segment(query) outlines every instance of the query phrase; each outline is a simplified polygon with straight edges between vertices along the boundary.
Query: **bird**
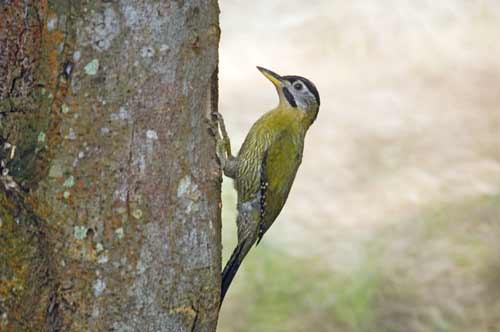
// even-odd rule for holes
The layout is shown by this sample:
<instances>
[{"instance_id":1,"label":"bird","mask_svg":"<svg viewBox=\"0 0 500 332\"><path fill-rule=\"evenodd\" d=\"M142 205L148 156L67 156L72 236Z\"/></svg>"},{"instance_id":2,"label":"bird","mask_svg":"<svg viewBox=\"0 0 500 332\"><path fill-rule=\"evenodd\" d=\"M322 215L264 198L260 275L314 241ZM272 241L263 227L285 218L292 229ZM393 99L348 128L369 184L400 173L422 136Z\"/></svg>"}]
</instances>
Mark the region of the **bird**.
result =
<instances>
[{"instance_id":1,"label":"bird","mask_svg":"<svg viewBox=\"0 0 500 332\"><path fill-rule=\"evenodd\" d=\"M280 213L287 199L303 156L304 142L307 131L317 117L320 104L320 97L316 86L309 80L303 77L294 75L281 76L270 70L257 66L257 68L275 87L280 101L277 106L260 117L251 127L237 155L232 156L230 140L221 113L213 112L215 126L216 152L221 168L226 176L233 179L237 195L237 213L238 243L222 272L220 305L243 260L253 245L259 243Z\"/></svg>"}]
</instances>

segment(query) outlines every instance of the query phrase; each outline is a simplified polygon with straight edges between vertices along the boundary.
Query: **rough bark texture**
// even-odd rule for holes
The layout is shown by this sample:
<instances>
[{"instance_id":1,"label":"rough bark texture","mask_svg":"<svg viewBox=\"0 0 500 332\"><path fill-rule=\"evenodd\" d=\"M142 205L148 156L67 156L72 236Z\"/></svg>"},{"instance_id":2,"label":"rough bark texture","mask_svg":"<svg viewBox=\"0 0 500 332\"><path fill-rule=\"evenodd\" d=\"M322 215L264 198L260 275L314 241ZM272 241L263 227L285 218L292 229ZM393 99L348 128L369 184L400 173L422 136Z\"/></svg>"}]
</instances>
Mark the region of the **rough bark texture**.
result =
<instances>
[{"instance_id":1,"label":"rough bark texture","mask_svg":"<svg viewBox=\"0 0 500 332\"><path fill-rule=\"evenodd\" d=\"M220 175L215 157L214 141L208 129L207 114L217 106L218 8L216 0L157 1L153 0L80 1L62 0L0 1L0 219L0 331L215 331L218 309L220 277Z\"/></svg>"}]
</instances>

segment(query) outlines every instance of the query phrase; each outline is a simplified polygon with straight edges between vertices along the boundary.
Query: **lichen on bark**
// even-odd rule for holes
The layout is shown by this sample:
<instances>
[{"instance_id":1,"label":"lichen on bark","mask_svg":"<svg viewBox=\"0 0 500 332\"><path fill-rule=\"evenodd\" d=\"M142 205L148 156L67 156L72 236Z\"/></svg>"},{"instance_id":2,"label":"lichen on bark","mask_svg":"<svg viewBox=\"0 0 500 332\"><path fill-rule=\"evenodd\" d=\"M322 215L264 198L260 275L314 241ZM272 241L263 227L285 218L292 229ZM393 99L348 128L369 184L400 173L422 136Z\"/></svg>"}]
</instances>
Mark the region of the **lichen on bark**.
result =
<instances>
[{"instance_id":1,"label":"lichen on bark","mask_svg":"<svg viewBox=\"0 0 500 332\"><path fill-rule=\"evenodd\" d=\"M216 0L170 1L125 0L115 1L52 1L10 2L0 5L10 24L0 24L0 51L0 68L6 80L0 82L0 158L16 188L0 183L0 246L5 263L0 265L0 327L8 331L28 330L61 331L215 331L218 311L220 273L220 175L214 152L214 143L207 126L207 115L217 107L218 9Z\"/></svg>"}]
</instances>

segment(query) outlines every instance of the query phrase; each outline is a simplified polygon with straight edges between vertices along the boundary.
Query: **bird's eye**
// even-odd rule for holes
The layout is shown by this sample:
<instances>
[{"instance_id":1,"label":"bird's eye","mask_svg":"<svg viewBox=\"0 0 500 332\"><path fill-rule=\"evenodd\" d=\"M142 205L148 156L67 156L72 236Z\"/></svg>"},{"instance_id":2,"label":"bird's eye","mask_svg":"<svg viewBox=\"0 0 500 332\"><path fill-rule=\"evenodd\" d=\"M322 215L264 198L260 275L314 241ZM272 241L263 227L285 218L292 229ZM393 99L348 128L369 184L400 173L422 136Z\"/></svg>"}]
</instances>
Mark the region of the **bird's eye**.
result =
<instances>
[{"instance_id":1,"label":"bird's eye","mask_svg":"<svg viewBox=\"0 0 500 332\"><path fill-rule=\"evenodd\" d=\"M295 86L294 87L295 89L300 91L301 89L302 91L303 85L301 83L297 83L293 85Z\"/></svg>"}]
</instances>

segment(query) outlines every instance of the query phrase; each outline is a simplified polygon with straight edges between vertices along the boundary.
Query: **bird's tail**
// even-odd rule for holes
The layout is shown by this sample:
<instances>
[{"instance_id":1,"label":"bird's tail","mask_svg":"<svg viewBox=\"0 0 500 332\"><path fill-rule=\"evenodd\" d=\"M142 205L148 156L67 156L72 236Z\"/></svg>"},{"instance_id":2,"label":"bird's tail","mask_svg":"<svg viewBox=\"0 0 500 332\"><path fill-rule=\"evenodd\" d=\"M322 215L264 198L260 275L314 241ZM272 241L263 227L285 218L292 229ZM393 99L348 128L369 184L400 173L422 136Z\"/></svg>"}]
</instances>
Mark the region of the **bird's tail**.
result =
<instances>
[{"instance_id":1,"label":"bird's tail","mask_svg":"<svg viewBox=\"0 0 500 332\"><path fill-rule=\"evenodd\" d=\"M238 244L234 250L222 273L221 294L221 298L220 302L221 304L230 285L236 274L241 263L246 255L250 249L252 245L251 241L247 239Z\"/></svg>"}]
</instances>

